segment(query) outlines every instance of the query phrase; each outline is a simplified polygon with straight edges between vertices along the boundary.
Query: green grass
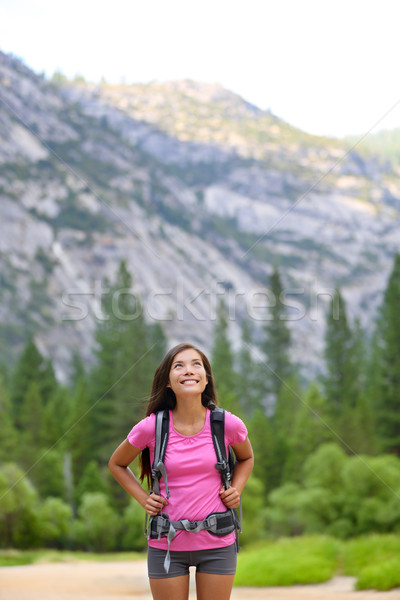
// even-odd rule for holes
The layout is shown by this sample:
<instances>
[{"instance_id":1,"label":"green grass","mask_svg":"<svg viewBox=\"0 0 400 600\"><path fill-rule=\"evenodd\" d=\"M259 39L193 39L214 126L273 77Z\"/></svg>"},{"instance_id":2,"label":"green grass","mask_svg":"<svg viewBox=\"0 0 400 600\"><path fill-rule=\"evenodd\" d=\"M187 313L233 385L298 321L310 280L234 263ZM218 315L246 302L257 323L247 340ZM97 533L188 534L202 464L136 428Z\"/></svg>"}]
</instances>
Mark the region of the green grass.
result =
<instances>
[{"instance_id":1,"label":"green grass","mask_svg":"<svg viewBox=\"0 0 400 600\"><path fill-rule=\"evenodd\" d=\"M331 538L321 536L315 537L284 538L274 542L260 544L244 551L238 555L238 569L234 585L241 586L288 586L298 584L320 583L331 579L337 570L341 543Z\"/></svg>"},{"instance_id":2,"label":"green grass","mask_svg":"<svg viewBox=\"0 0 400 600\"><path fill-rule=\"evenodd\" d=\"M343 546L342 554L343 566L343 570L346 575L352 575L357 577L357 581L356 585L357 589L373 589L386 591L400 586L400 535L393 535L369 535L347 541Z\"/></svg>"},{"instance_id":3,"label":"green grass","mask_svg":"<svg viewBox=\"0 0 400 600\"><path fill-rule=\"evenodd\" d=\"M243 586L284 586L321 583L330 579L338 573L356 577L356 589L374 589L384 591L400 587L400 535L387 535L370 535L345 541L323 536L307 536L295 538L283 538L275 541L263 542L242 551L238 557L238 570L234 585Z\"/></svg>"},{"instance_id":4,"label":"green grass","mask_svg":"<svg viewBox=\"0 0 400 600\"><path fill-rule=\"evenodd\" d=\"M136 552L124 552L106 553L102 554L79 551L67 551L43 549L33 550L18 550L10 549L8 550L0 550L0 566L11 566L32 564L45 563L90 561L103 562L108 562L141 560L145 560L145 554Z\"/></svg>"},{"instance_id":5,"label":"green grass","mask_svg":"<svg viewBox=\"0 0 400 600\"><path fill-rule=\"evenodd\" d=\"M400 587L400 535L381 534L365 536L344 541L325 536L305 536L293 538L283 538L273 541L261 541L241 551L238 557L238 568L235 582L236 586L287 586L299 584L312 584L326 582L335 575L343 574L355 577L357 590L374 589L384 591ZM99 554L79 551L64 551L44 549L32 550L11 550L0 550L0 566L7 566L57 562L102 561L122 561L145 560L145 553L121 552Z\"/></svg>"},{"instance_id":6,"label":"green grass","mask_svg":"<svg viewBox=\"0 0 400 600\"><path fill-rule=\"evenodd\" d=\"M400 557L389 560L383 564L371 565L361 570L357 580L356 586L356 590L377 589L375 590L387 591L400 586Z\"/></svg>"}]
</instances>

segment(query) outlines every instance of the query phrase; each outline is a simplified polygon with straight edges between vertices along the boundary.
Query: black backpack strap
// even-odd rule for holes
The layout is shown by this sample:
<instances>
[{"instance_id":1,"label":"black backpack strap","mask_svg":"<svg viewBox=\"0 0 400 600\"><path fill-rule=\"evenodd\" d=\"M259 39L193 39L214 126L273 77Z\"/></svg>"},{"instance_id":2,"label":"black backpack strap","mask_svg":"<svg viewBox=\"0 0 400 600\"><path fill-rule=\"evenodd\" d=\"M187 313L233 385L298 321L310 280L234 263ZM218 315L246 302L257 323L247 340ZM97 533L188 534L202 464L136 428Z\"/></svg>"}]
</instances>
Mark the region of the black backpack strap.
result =
<instances>
[{"instance_id":1,"label":"black backpack strap","mask_svg":"<svg viewBox=\"0 0 400 600\"><path fill-rule=\"evenodd\" d=\"M210 422L213 442L215 451L217 458L216 469L220 471L222 482L226 490L230 487L232 479L232 463L227 456L225 442L225 411L217 406L210 414ZM232 452L231 447L228 451Z\"/></svg>"},{"instance_id":2,"label":"black backpack strap","mask_svg":"<svg viewBox=\"0 0 400 600\"><path fill-rule=\"evenodd\" d=\"M225 410L221 408L217 407L210 412L210 422L213 442L218 462L216 463L215 468L220 471L222 482L225 488L228 489L231 485L235 460L234 454L230 445L228 448L229 453L227 457L225 442ZM238 529L242 533L242 500L240 499ZM232 512L237 512L232 509ZM239 550L238 543L237 546Z\"/></svg>"},{"instance_id":3,"label":"black backpack strap","mask_svg":"<svg viewBox=\"0 0 400 600\"><path fill-rule=\"evenodd\" d=\"M159 495L160 491L160 487L159 482L162 476L164 478L167 498L171 495L168 487L167 476L164 463L166 449L168 441L169 429L169 410L163 410L156 413L155 436L155 444L154 459L152 467L152 488L155 493Z\"/></svg>"}]
</instances>

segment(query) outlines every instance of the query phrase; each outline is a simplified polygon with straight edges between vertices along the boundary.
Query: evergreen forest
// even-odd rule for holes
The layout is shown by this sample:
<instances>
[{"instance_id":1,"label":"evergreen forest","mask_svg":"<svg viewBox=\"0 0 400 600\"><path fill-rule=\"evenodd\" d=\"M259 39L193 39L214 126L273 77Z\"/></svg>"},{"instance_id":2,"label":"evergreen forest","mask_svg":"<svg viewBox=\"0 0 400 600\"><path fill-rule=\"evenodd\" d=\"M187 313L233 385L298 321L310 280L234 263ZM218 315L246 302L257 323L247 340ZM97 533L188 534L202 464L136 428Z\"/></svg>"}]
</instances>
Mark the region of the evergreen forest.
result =
<instances>
[{"instance_id":1,"label":"evergreen forest","mask_svg":"<svg viewBox=\"0 0 400 600\"><path fill-rule=\"evenodd\" d=\"M282 274L276 268L266 285L277 300L256 339L251 319L243 320L240 350L234 350L229 340L227 307L220 301L210 356L221 406L240 416L246 423L255 454L255 468L243 495L244 528L241 545L262 539L323 533L345 539L365 534L400 532L400 265L400 255L396 256L374 324L366 332L358 319L351 320L339 288L327 311L322 375L313 381L305 381L291 359L291 335L284 312ZM95 551L140 550L146 546L143 509L122 490L109 474L107 463L113 450L144 415L154 372L169 346L161 324L145 322L138 295L120 295L120 313L137 315L133 320L116 317L111 302L113 291L132 288L132 277L123 261L114 281L106 283L111 293L104 296L102 309L107 318L98 323L94 343L94 362L88 367L77 352L71 359L69 383L58 383L51 360L42 356L34 340L30 339L12 368L3 365L0 370L0 545L4 548L30 548L41 547Z\"/></svg>"}]
</instances>

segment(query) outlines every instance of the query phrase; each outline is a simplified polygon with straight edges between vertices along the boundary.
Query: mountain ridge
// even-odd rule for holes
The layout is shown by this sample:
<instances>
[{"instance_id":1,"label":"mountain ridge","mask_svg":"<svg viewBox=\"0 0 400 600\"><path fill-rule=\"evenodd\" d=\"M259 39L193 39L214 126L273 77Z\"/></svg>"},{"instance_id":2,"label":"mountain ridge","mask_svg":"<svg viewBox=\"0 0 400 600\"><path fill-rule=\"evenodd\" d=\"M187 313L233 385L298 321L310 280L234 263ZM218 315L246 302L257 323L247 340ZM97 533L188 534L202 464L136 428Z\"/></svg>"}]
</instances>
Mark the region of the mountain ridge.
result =
<instances>
[{"instance_id":1,"label":"mountain ridge","mask_svg":"<svg viewBox=\"0 0 400 600\"><path fill-rule=\"evenodd\" d=\"M28 330L35 334L42 351L53 357L61 379L66 377L68 358L77 347L90 362L99 300L95 291L105 276L112 280L120 260L126 259L134 278L134 290L143 297L147 318L161 319L171 343L189 336L209 350L212 336L216 298L224 297L231 309L230 332L234 345L238 346L243 318L251 318L257 340L267 316L268 299L263 295L264 308L256 308L274 265L281 267L294 342L293 357L306 370L318 371L323 342L325 301L335 286L340 285L353 316L362 312L366 325L373 317L399 244L397 233L400 205L400 190L397 167L387 162L365 157L335 139L319 138L296 130L269 113L253 107L232 92L188 82L169 84L137 84L126 87L88 84L57 84L33 73L18 60L0 53L0 217L3 224L0 251L3 309L0 315L0 340L16 349L20 347ZM64 303L81 301L84 297L88 313L84 319L67 321L64 314L76 316L78 311ZM204 98L204 89L215 93L228 107ZM237 110L243 120L234 119Z\"/></svg>"}]
</instances>

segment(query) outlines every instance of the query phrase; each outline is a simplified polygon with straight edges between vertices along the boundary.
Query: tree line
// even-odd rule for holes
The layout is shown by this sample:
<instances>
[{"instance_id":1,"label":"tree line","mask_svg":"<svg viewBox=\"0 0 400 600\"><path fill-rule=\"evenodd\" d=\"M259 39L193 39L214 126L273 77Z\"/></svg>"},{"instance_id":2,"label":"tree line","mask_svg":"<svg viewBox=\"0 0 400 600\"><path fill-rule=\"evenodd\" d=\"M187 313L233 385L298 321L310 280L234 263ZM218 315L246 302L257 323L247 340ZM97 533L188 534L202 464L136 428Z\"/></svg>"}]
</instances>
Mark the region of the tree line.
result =
<instances>
[{"instance_id":1,"label":"tree line","mask_svg":"<svg viewBox=\"0 0 400 600\"><path fill-rule=\"evenodd\" d=\"M326 315L323 373L314 381L304 381L297 366L291 360L291 340L280 272L275 268L267 285L275 300L261 333L254 331L251 320L243 321L240 350L234 351L230 342L227 307L220 301L210 357L221 405L244 419L255 451L255 468L244 495L245 527L242 542L272 535L295 535L306 532L327 532L344 537L372 531L400 530L400 315L400 255L396 256L373 328L366 334L358 319L351 323L341 291L337 290ZM146 323L137 295L120 295L118 317L112 307L113 292L132 288L132 277L123 261L113 283L106 282L111 292L103 297L103 313L108 317L97 324L93 364L86 366L78 354L72 357L69 384L58 383L51 360L43 358L32 338L28 341L13 369L0 368L0 546L23 547L44 546L95 550L142 549L146 542L143 532L144 511L111 479L106 464L115 446L125 438L130 428L143 417L154 372L167 349L167 340L160 323ZM120 319L120 314L135 315L134 319Z\"/></svg>"}]
</instances>

